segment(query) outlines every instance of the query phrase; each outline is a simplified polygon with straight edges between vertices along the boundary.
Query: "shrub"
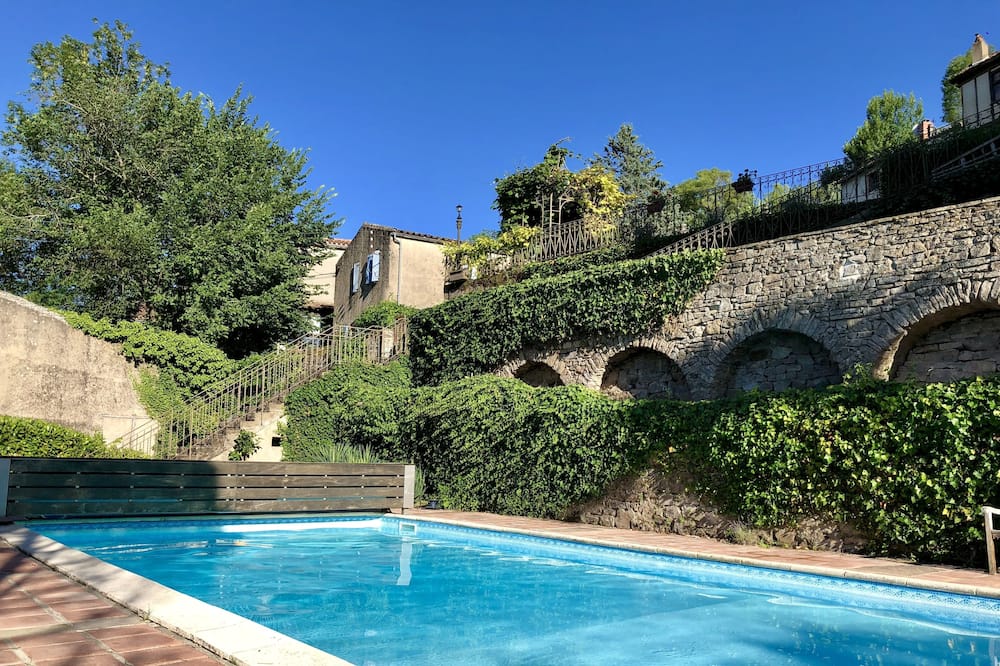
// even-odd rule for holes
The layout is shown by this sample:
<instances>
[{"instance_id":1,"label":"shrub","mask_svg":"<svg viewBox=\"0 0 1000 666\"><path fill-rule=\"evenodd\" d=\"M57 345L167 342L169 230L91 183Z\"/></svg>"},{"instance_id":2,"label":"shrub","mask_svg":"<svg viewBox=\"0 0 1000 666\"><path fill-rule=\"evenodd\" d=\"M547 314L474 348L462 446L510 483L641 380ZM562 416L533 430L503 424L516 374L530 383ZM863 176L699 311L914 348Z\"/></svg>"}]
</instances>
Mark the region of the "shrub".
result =
<instances>
[{"instance_id":1,"label":"shrub","mask_svg":"<svg viewBox=\"0 0 1000 666\"><path fill-rule=\"evenodd\" d=\"M596 266L551 277L524 281L466 295L416 313L410 320L411 360L415 382L419 385L434 384L492 371L518 351L533 346L541 347L584 337L599 336L641 335L662 324L666 317L680 312L692 296L707 286L720 268L723 255L718 251L699 251Z\"/></svg>"},{"instance_id":2,"label":"shrub","mask_svg":"<svg viewBox=\"0 0 1000 666\"><path fill-rule=\"evenodd\" d=\"M7 416L0 416L0 456L113 458L142 457L137 452L108 446L100 434L85 434L69 428L42 420Z\"/></svg>"},{"instance_id":3,"label":"shrub","mask_svg":"<svg viewBox=\"0 0 1000 666\"><path fill-rule=\"evenodd\" d=\"M848 522L870 535L872 552L932 561L970 563L982 559L980 506L1000 501L1000 379L995 377L921 386L888 383L865 386L842 386L769 395L750 394L740 401L690 405L682 422L673 417L648 419L648 437L659 443L658 462L668 467L684 467L695 480L698 489L713 496L723 508L755 526L776 526L807 516L820 516ZM677 408L647 404L636 407L646 413Z\"/></svg>"},{"instance_id":4,"label":"shrub","mask_svg":"<svg viewBox=\"0 0 1000 666\"><path fill-rule=\"evenodd\" d=\"M355 320L352 325L361 328L368 328L375 327L388 328L392 327L396 320L401 317L410 317L419 309L389 301L385 301L365 309Z\"/></svg>"},{"instance_id":5,"label":"shrub","mask_svg":"<svg viewBox=\"0 0 1000 666\"><path fill-rule=\"evenodd\" d=\"M410 373L407 364L398 361L384 366L374 366L359 362L344 364L334 368L320 379L296 390L285 399L287 425L283 441L283 457L290 461L303 461L331 446L368 447L377 458L387 461L406 459L400 446L402 417L410 399Z\"/></svg>"},{"instance_id":6,"label":"shrub","mask_svg":"<svg viewBox=\"0 0 1000 666\"><path fill-rule=\"evenodd\" d=\"M598 393L574 386L545 389L533 388L517 380L480 376L417 390L405 432L407 448L427 476L427 483L449 508L541 517L560 517L573 504L600 494L612 480L628 472L634 457L643 450L642 442L633 440L622 426L625 403L612 400Z\"/></svg>"},{"instance_id":7,"label":"shrub","mask_svg":"<svg viewBox=\"0 0 1000 666\"><path fill-rule=\"evenodd\" d=\"M234 447L230 452L228 458L231 461L245 461L255 453L260 447L260 440L258 435L251 431L241 430L235 439L234 443Z\"/></svg>"}]
</instances>

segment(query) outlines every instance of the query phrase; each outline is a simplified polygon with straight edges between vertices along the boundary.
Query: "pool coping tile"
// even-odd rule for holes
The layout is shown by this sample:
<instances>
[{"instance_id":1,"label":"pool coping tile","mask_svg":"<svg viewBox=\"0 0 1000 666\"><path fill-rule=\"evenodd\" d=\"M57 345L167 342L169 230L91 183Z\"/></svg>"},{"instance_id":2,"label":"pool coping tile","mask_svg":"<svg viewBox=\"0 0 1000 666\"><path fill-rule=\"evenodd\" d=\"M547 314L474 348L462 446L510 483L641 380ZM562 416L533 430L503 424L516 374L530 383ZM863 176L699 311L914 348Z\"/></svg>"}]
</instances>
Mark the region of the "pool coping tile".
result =
<instances>
[{"instance_id":1,"label":"pool coping tile","mask_svg":"<svg viewBox=\"0 0 1000 666\"><path fill-rule=\"evenodd\" d=\"M61 544L19 525L0 525L0 537L18 549L72 580L98 592L142 618L147 619L231 662L243 666L271 666L277 664L295 664L299 666L351 666L348 662L245 618L198 600Z\"/></svg>"}]
</instances>

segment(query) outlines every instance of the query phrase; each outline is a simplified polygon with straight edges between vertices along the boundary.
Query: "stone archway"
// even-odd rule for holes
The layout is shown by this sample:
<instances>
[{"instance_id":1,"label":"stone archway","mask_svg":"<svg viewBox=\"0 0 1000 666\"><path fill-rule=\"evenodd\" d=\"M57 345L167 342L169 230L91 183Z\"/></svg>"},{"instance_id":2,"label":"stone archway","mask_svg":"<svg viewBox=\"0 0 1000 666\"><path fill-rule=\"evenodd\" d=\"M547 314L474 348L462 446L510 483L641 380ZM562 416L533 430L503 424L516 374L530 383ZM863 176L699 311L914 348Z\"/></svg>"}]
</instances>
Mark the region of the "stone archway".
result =
<instances>
[{"instance_id":1,"label":"stone archway","mask_svg":"<svg viewBox=\"0 0 1000 666\"><path fill-rule=\"evenodd\" d=\"M609 359L601 383L601 391L610 396L621 399L634 398L690 400L691 394L687 381L677 363L661 352L645 348L630 348L618 353Z\"/></svg>"},{"instance_id":2,"label":"stone archway","mask_svg":"<svg viewBox=\"0 0 1000 666\"><path fill-rule=\"evenodd\" d=\"M550 366L545 363L535 361L526 363L514 372L513 377L523 382L535 387L548 387L563 386L564 382L559 373Z\"/></svg>"},{"instance_id":3,"label":"stone archway","mask_svg":"<svg viewBox=\"0 0 1000 666\"><path fill-rule=\"evenodd\" d=\"M1000 372L1000 309L996 305L984 303L973 303L943 309L925 317L909 328L898 342L888 374L890 380L924 383L945 382Z\"/></svg>"},{"instance_id":4,"label":"stone archway","mask_svg":"<svg viewBox=\"0 0 1000 666\"><path fill-rule=\"evenodd\" d=\"M783 329L769 329L748 337L732 349L720 366L714 385L715 397L731 397L750 390L778 392L793 388L816 388L838 383L842 380L842 374L830 351L818 341L802 333Z\"/></svg>"}]
</instances>

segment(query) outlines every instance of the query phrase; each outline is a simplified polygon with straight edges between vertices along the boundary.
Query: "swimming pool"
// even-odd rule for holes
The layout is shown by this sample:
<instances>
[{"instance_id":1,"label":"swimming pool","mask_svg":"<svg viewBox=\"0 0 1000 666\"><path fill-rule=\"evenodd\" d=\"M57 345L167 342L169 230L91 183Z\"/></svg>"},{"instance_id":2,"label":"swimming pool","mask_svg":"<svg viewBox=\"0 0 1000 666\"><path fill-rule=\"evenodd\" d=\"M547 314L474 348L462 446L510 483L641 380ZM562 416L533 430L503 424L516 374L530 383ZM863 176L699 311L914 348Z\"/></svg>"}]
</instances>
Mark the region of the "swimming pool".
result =
<instances>
[{"instance_id":1,"label":"swimming pool","mask_svg":"<svg viewBox=\"0 0 1000 666\"><path fill-rule=\"evenodd\" d=\"M622 664L679 663L690 664L939 663L992 664L1000 649L1000 601L563 542L392 517L299 518L284 521L225 519L28 525L35 531L358 664Z\"/></svg>"}]
</instances>

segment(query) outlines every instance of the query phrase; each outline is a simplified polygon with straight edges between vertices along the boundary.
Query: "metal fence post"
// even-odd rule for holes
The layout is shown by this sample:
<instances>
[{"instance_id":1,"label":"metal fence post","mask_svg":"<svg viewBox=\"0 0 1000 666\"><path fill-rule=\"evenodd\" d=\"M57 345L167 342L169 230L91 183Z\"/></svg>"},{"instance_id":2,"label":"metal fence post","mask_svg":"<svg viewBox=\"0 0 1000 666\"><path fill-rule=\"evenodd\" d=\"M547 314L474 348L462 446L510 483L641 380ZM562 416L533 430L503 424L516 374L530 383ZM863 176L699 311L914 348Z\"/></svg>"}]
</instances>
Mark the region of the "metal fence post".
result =
<instances>
[{"instance_id":1,"label":"metal fence post","mask_svg":"<svg viewBox=\"0 0 1000 666\"><path fill-rule=\"evenodd\" d=\"M7 517L7 512L6 508L7 506L11 460L8 458L0 458L0 517Z\"/></svg>"}]
</instances>

